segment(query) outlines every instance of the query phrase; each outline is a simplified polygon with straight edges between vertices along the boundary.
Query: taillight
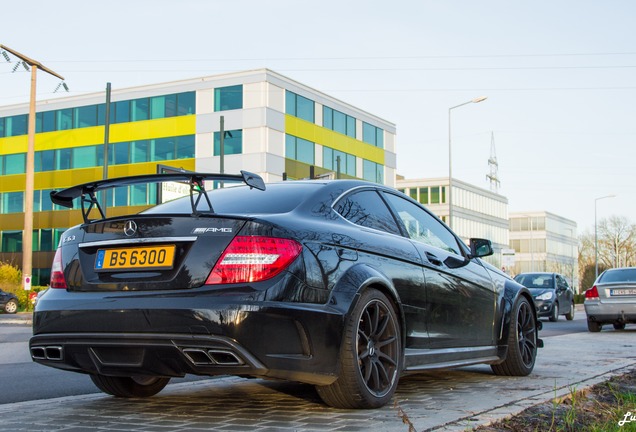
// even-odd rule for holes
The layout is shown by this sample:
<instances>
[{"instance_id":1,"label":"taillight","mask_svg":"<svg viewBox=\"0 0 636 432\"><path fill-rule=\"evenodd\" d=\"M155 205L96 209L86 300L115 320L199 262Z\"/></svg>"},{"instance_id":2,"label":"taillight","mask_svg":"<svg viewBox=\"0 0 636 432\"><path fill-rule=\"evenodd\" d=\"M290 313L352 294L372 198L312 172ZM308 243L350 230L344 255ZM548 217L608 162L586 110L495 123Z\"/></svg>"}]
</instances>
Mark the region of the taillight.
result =
<instances>
[{"instance_id":1,"label":"taillight","mask_svg":"<svg viewBox=\"0 0 636 432\"><path fill-rule=\"evenodd\" d=\"M302 247L298 242L288 239L260 236L237 236L232 240L218 261L207 279L206 284L230 284L262 281L274 277L282 271L300 254Z\"/></svg>"},{"instance_id":2,"label":"taillight","mask_svg":"<svg viewBox=\"0 0 636 432\"><path fill-rule=\"evenodd\" d=\"M593 286L593 287L585 291L585 299L588 300L599 300L599 295L598 290L596 286Z\"/></svg>"},{"instance_id":3,"label":"taillight","mask_svg":"<svg viewBox=\"0 0 636 432\"><path fill-rule=\"evenodd\" d=\"M63 271L63 267L61 250L59 247L56 251L52 265L51 271L50 284L50 288L61 288L66 289L67 287Z\"/></svg>"}]
</instances>

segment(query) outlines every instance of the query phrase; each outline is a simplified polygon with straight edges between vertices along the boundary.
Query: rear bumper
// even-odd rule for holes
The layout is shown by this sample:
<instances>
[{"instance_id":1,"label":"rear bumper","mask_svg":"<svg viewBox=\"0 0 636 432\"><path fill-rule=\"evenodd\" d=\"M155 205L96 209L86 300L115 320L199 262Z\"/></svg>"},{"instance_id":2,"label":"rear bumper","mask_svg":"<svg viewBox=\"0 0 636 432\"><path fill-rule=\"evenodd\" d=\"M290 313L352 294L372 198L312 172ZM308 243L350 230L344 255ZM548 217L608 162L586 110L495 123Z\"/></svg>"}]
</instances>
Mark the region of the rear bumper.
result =
<instances>
[{"instance_id":1,"label":"rear bumper","mask_svg":"<svg viewBox=\"0 0 636 432\"><path fill-rule=\"evenodd\" d=\"M219 299L184 298L162 299L145 299L143 309L136 308L134 299L123 300L121 296L114 304L103 300L94 304L84 301L82 310L69 309L74 302L42 300L34 314L34 335L29 342L33 361L52 367L83 373L117 376L150 375L154 376L213 375L233 375L277 378L321 385L329 384L335 380L343 326L343 314L327 306L273 302L219 304ZM98 304L109 309L96 308Z\"/></svg>"},{"instance_id":2,"label":"rear bumper","mask_svg":"<svg viewBox=\"0 0 636 432\"><path fill-rule=\"evenodd\" d=\"M587 320L602 323L613 323L617 322L626 323L636 323L636 304L632 303L616 303L612 304L602 303L586 303L584 304Z\"/></svg>"}]
</instances>

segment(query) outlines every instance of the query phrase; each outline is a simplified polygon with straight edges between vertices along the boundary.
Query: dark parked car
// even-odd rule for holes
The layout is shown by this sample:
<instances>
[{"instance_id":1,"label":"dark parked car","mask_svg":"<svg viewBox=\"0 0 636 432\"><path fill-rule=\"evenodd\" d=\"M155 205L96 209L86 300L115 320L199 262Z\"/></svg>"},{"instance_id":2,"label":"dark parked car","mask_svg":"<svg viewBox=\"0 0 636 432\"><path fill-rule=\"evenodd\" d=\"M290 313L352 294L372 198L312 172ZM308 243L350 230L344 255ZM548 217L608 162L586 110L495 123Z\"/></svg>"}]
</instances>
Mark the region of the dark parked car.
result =
<instances>
[{"instance_id":1,"label":"dark parked car","mask_svg":"<svg viewBox=\"0 0 636 432\"><path fill-rule=\"evenodd\" d=\"M593 286L585 292L585 301L584 305L587 317L588 331L593 332L601 332L603 324L612 324L615 330L623 330L627 323L636 323L636 266L627 268L616 268L607 270L599 275Z\"/></svg>"},{"instance_id":2,"label":"dark parked car","mask_svg":"<svg viewBox=\"0 0 636 432\"><path fill-rule=\"evenodd\" d=\"M14 294L4 291L0 289L0 310L2 310L6 313L13 314L17 312L19 304L17 298Z\"/></svg>"},{"instance_id":3,"label":"dark parked car","mask_svg":"<svg viewBox=\"0 0 636 432\"><path fill-rule=\"evenodd\" d=\"M394 189L358 180L280 182L266 186L259 176L244 172L239 176L190 173L140 176L94 182L51 193L53 203L68 206L80 195L85 222L64 232L52 265L50 289L39 301L35 310L30 351L35 362L62 369L88 374L103 392L122 397L152 396L163 389L172 376L225 374L283 379L313 384L326 404L344 408L380 407L390 401L402 373L487 362L497 375L528 375L533 369L540 341L535 308L528 290L479 258L493 253L489 240L472 239L468 248L448 227L415 201ZM164 203L134 215L104 217L96 192L110 188L173 180L189 182L191 195ZM205 191L204 181L227 181L241 179L248 185Z\"/></svg>"},{"instance_id":4,"label":"dark parked car","mask_svg":"<svg viewBox=\"0 0 636 432\"><path fill-rule=\"evenodd\" d=\"M521 273L515 276L515 280L529 289L534 299L537 310L540 317L548 317L551 322L557 322L559 315L565 315L567 320L573 320L575 311L574 294L565 277L557 273L534 272L536 273Z\"/></svg>"}]
</instances>

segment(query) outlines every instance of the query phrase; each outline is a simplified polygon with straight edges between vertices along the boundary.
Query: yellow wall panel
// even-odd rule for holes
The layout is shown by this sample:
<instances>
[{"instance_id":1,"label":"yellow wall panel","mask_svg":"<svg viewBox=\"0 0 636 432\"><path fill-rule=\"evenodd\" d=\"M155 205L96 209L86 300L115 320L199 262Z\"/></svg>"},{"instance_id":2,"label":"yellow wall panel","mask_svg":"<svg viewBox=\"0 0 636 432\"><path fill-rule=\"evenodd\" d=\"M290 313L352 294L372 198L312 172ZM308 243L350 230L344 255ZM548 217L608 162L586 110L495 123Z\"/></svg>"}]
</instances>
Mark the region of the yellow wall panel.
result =
<instances>
[{"instance_id":1,"label":"yellow wall panel","mask_svg":"<svg viewBox=\"0 0 636 432\"><path fill-rule=\"evenodd\" d=\"M194 134L196 130L196 116L190 115L188 116L182 116L142 121L111 125L109 142L120 142L176 136Z\"/></svg>"},{"instance_id":2,"label":"yellow wall panel","mask_svg":"<svg viewBox=\"0 0 636 432\"><path fill-rule=\"evenodd\" d=\"M341 151L384 165L385 157L384 149L376 147L372 145L314 124L290 115L286 115L285 133L292 135Z\"/></svg>"},{"instance_id":3,"label":"yellow wall panel","mask_svg":"<svg viewBox=\"0 0 636 432\"><path fill-rule=\"evenodd\" d=\"M110 124L109 139L111 143L194 134L196 129L196 115L174 117L118 124ZM35 135L35 151L41 151L62 148L68 148L102 144L104 140L104 126L98 126L41 133ZM23 135L14 137L0 138L0 154L26 153L28 146L28 135Z\"/></svg>"},{"instance_id":4,"label":"yellow wall panel","mask_svg":"<svg viewBox=\"0 0 636 432\"><path fill-rule=\"evenodd\" d=\"M0 154L4 155L7 154L26 153L28 145L28 137L25 135L12 137L0 138Z\"/></svg>"}]
</instances>

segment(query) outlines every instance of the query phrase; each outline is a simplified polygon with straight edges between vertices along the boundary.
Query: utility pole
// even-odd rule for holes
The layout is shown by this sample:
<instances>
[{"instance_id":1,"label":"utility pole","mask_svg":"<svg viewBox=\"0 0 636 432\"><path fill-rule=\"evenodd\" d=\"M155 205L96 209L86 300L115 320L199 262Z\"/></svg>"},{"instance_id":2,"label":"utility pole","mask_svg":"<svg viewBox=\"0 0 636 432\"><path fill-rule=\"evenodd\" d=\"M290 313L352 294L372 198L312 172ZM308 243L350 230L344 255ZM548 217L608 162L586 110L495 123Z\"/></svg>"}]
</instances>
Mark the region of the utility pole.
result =
<instances>
[{"instance_id":1,"label":"utility pole","mask_svg":"<svg viewBox=\"0 0 636 432\"><path fill-rule=\"evenodd\" d=\"M108 178L109 159L109 143L110 121L111 95L111 83L107 82L106 90L105 109L105 118L104 141L104 157L103 178L104 180ZM107 190L102 191L102 204L104 217L106 216L107 202Z\"/></svg>"},{"instance_id":2,"label":"utility pole","mask_svg":"<svg viewBox=\"0 0 636 432\"><path fill-rule=\"evenodd\" d=\"M25 203L24 228L22 243L23 262L22 266L23 286L25 290L30 290L31 286L32 266L33 217L34 174L35 132L36 121L35 117L36 111L36 86L37 72L38 68L64 81L63 77L55 72L47 68L39 62L32 59L12 49L0 44L0 48L10 53L31 67L31 80L28 125L28 144L26 162L26 176L24 202Z\"/></svg>"}]
</instances>

